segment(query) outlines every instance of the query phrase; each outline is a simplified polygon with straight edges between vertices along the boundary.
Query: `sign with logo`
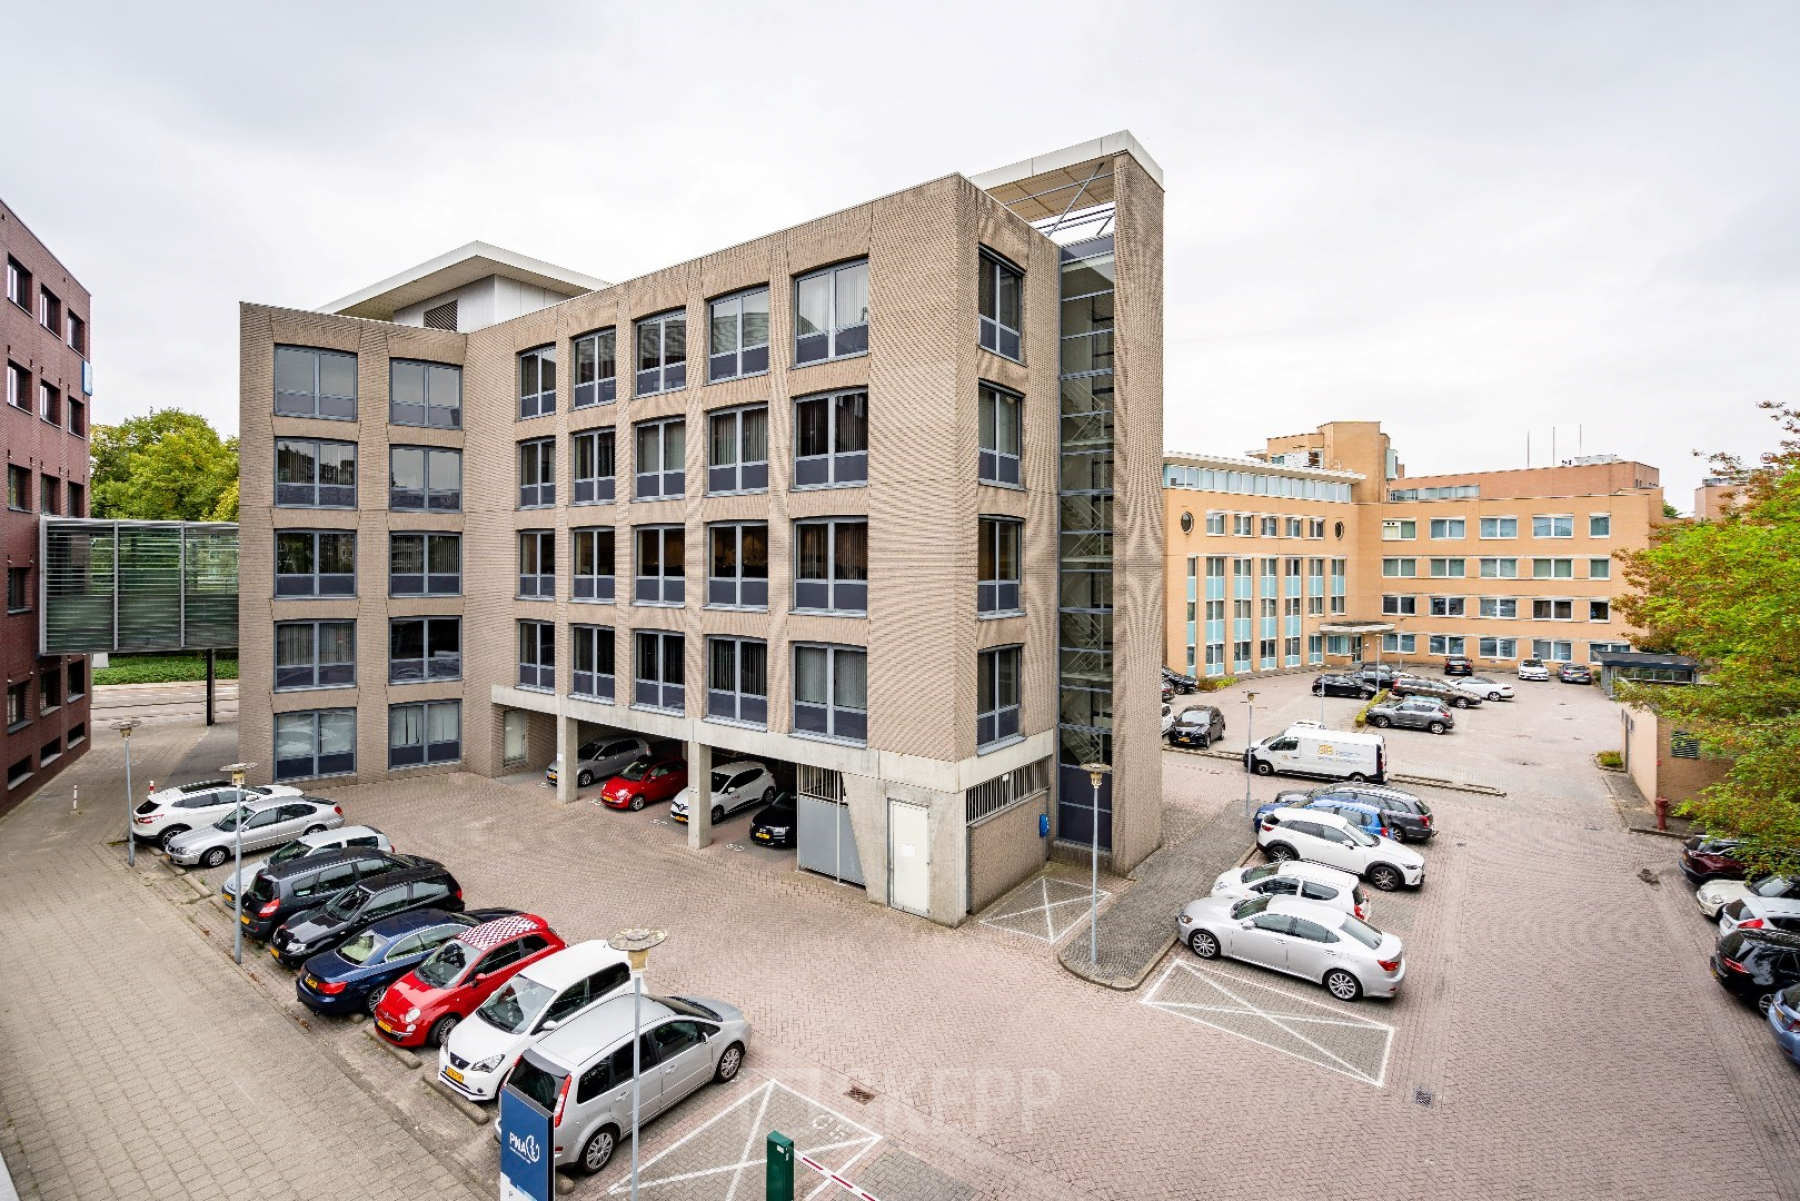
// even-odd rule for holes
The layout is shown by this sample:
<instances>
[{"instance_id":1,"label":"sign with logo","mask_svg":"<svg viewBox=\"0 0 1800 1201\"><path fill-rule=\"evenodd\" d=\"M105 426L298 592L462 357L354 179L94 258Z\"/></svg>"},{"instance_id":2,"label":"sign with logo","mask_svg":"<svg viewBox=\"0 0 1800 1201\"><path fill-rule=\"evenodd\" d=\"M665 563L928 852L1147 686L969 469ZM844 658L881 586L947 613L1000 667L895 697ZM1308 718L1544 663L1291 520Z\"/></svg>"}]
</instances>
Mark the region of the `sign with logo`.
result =
<instances>
[{"instance_id":1,"label":"sign with logo","mask_svg":"<svg viewBox=\"0 0 1800 1201\"><path fill-rule=\"evenodd\" d=\"M554 1149L552 1114L509 1086L500 1091L500 1201L550 1201L554 1196Z\"/></svg>"}]
</instances>

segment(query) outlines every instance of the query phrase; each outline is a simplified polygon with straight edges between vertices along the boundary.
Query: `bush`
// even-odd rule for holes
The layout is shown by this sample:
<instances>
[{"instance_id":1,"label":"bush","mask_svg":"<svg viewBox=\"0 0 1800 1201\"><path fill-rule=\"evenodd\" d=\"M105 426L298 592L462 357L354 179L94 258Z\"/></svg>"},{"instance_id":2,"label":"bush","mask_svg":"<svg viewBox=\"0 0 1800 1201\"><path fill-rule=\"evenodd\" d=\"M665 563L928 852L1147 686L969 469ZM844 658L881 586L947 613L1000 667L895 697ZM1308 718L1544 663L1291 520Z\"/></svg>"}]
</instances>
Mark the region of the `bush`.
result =
<instances>
[{"instance_id":1,"label":"bush","mask_svg":"<svg viewBox=\"0 0 1800 1201\"><path fill-rule=\"evenodd\" d=\"M1234 685L1238 680L1232 676L1223 676L1221 677L1204 677L1199 680L1199 691L1204 692L1217 691Z\"/></svg>"},{"instance_id":2,"label":"bush","mask_svg":"<svg viewBox=\"0 0 1800 1201\"><path fill-rule=\"evenodd\" d=\"M132 684L203 681L206 675L205 656L196 654L170 655L113 655L108 667L93 672L93 682L96 686ZM215 663L215 678L222 680L238 679L237 659L220 657Z\"/></svg>"},{"instance_id":3,"label":"bush","mask_svg":"<svg viewBox=\"0 0 1800 1201\"><path fill-rule=\"evenodd\" d=\"M1618 769L1623 767L1623 756L1619 751L1607 750L1598 753L1596 757L1599 767L1611 769Z\"/></svg>"},{"instance_id":4,"label":"bush","mask_svg":"<svg viewBox=\"0 0 1800 1201\"><path fill-rule=\"evenodd\" d=\"M1353 728L1359 730L1366 728L1368 712L1370 708L1387 700L1390 694L1384 689L1376 693L1357 713L1353 721Z\"/></svg>"}]
</instances>

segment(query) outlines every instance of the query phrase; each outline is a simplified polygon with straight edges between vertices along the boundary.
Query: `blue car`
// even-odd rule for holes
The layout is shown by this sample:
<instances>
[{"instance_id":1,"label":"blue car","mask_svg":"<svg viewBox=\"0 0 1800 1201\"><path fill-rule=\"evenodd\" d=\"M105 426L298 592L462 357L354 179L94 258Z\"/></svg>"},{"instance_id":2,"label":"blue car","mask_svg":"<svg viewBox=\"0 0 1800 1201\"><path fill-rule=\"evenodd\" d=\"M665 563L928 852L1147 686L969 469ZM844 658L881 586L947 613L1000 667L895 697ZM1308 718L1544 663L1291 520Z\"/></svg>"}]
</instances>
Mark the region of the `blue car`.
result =
<instances>
[{"instance_id":1,"label":"blue car","mask_svg":"<svg viewBox=\"0 0 1800 1201\"><path fill-rule=\"evenodd\" d=\"M372 1011L391 984L419 964L444 943L486 921L516 914L516 909L494 908L452 913L436 909L414 910L375 922L337 948L307 958L296 978L296 999L319 1014L342 1015Z\"/></svg>"},{"instance_id":2,"label":"blue car","mask_svg":"<svg viewBox=\"0 0 1800 1201\"><path fill-rule=\"evenodd\" d=\"M1791 1061L1800 1065L1800 986L1791 986L1776 994L1767 1012L1767 1019L1778 1044Z\"/></svg>"},{"instance_id":3,"label":"blue car","mask_svg":"<svg viewBox=\"0 0 1800 1201\"><path fill-rule=\"evenodd\" d=\"M1259 806L1252 820L1252 835L1260 831L1264 815L1280 808L1304 808L1337 814L1374 837L1391 837L1384 812L1369 803L1328 796L1314 799L1302 805L1280 800Z\"/></svg>"}]
</instances>

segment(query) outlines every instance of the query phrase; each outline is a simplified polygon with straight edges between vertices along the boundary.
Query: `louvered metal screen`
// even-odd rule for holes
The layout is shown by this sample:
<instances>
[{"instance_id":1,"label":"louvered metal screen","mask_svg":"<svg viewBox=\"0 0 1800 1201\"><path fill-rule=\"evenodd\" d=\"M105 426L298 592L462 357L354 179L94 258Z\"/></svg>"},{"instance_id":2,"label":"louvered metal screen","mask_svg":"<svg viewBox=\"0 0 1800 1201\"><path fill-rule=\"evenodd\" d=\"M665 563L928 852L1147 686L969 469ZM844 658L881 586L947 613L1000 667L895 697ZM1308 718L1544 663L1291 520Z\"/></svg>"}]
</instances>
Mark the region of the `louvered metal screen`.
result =
<instances>
[{"instance_id":1,"label":"louvered metal screen","mask_svg":"<svg viewBox=\"0 0 1800 1201\"><path fill-rule=\"evenodd\" d=\"M126 651L222 649L237 646L238 526L228 523L172 523L43 518L40 529L40 653L51 654Z\"/></svg>"}]
</instances>

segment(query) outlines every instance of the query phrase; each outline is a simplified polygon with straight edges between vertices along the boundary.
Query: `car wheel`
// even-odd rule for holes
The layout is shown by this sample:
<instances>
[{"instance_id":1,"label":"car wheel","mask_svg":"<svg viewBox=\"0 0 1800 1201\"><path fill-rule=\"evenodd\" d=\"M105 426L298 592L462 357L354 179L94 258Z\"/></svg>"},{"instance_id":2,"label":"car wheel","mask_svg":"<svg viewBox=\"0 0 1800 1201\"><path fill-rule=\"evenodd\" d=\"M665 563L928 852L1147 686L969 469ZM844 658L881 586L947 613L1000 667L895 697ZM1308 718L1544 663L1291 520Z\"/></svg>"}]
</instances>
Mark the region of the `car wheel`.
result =
<instances>
[{"instance_id":1,"label":"car wheel","mask_svg":"<svg viewBox=\"0 0 1800 1201\"><path fill-rule=\"evenodd\" d=\"M1388 728L1391 724L1391 720L1385 716L1376 716L1369 719L1371 724L1378 728Z\"/></svg>"},{"instance_id":2,"label":"car wheel","mask_svg":"<svg viewBox=\"0 0 1800 1201\"><path fill-rule=\"evenodd\" d=\"M1354 772L1349 775L1348 779L1354 783L1365 783L1367 778L1364 773Z\"/></svg>"},{"instance_id":3,"label":"car wheel","mask_svg":"<svg viewBox=\"0 0 1800 1201\"><path fill-rule=\"evenodd\" d=\"M1407 840L1404 830L1397 826L1391 825L1387 827L1390 839L1397 843L1405 843Z\"/></svg>"},{"instance_id":4,"label":"car wheel","mask_svg":"<svg viewBox=\"0 0 1800 1201\"><path fill-rule=\"evenodd\" d=\"M388 985L377 985L370 992L366 1001L366 1008L372 1017L388 991Z\"/></svg>"},{"instance_id":5,"label":"car wheel","mask_svg":"<svg viewBox=\"0 0 1800 1201\"><path fill-rule=\"evenodd\" d=\"M1297 854L1293 848L1286 844L1277 842L1272 844L1265 848L1265 853L1268 859L1277 863L1291 861L1297 859Z\"/></svg>"},{"instance_id":6,"label":"car wheel","mask_svg":"<svg viewBox=\"0 0 1800 1201\"><path fill-rule=\"evenodd\" d=\"M591 1176L603 1170L611 1160L617 1146L617 1132L608 1124L600 1128L585 1144L574 1166L580 1174Z\"/></svg>"},{"instance_id":7,"label":"car wheel","mask_svg":"<svg viewBox=\"0 0 1800 1201\"><path fill-rule=\"evenodd\" d=\"M1470 701L1466 698L1459 697L1454 699L1452 703L1455 708L1466 709L1470 707Z\"/></svg>"},{"instance_id":8,"label":"car wheel","mask_svg":"<svg viewBox=\"0 0 1800 1201\"><path fill-rule=\"evenodd\" d=\"M1773 1003L1775 998L1775 993L1765 993L1758 997L1756 1003L1758 1011L1766 1018L1767 1014Z\"/></svg>"},{"instance_id":9,"label":"car wheel","mask_svg":"<svg viewBox=\"0 0 1800 1201\"><path fill-rule=\"evenodd\" d=\"M1443 722L1439 721L1432 721L1427 727L1430 732L1435 735L1441 735L1445 733L1447 728Z\"/></svg>"},{"instance_id":10,"label":"car wheel","mask_svg":"<svg viewBox=\"0 0 1800 1201\"><path fill-rule=\"evenodd\" d=\"M205 868L215 868L223 864L229 855L223 847L216 847L207 851L200 859L201 866Z\"/></svg>"},{"instance_id":11,"label":"car wheel","mask_svg":"<svg viewBox=\"0 0 1800 1201\"><path fill-rule=\"evenodd\" d=\"M724 1050L716 1067L714 1078L716 1082L727 1083L734 1079L742 1065L744 1053L742 1045L734 1042Z\"/></svg>"},{"instance_id":12,"label":"car wheel","mask_svg":"<svg viewBox=\"0 0 1800 1201\"><path fill-rule=\"evenodd\" d=\"M1210 749L1211 740L1209 736L1202 736L1199 745L1201 749Z\"/></svg>"},{"instance_id":13,"label":"car wheel","mask_svg":"<svg viewBox=\"0 0 1800 1201\"><path fill-rule=\"evenodd\" d=\"M310 836L311 835L324 832L327 828L323 825L316 824L309 827L304 831L304 835Z\"/></svg>"},{"instance_id":14,"label":"car wheel","mask_svg":"<svg viewBox=\"0 0 1800 1201\"><path fill-rule=\"evenodd\" d=\"M428 1045L440 1048L444 1046L451 1033L458 1024L460 1020L456 1014L447 1014L436 1021L431 1028L427 1038Z\"/></svg>"},{"instance_id":15,"label":"car wheel","mask_svg":"<svg viewBox=\"0 0 1800 1201\"><path fill-rule=\"evenodd\" d=\"M583 788L592 786L595 777L591 771L580 771L577 776L578 786Z\"/></svg>"},{"instance_id":16,"label":"car wheel","mask_svg":"<svg viewBox=\"0 0 1800 1201\"><path fill-rule=\"evenodd\" d=\"M175 838L188 831L189 827L183 826L173 826L164 830L160 837L160 846L166 851Z\"/></svg>"},{"instance_id":17,"label":"car wheel","mask_svg":"<svg viewBox=\"0 0 1800 1201\"><path fill-rule=\"evenodd\" d=\"M1362 988L1357 978L1351 973L1342 969L1334 969L1325 975L1323 983L1327 990L1340 1001L1351 1002L1356 1001L1361 996Z\"/></svg>"},{"instance_id":18,"label":"car wheel","mask_svg":"<svg viewBox=\"0 0 1800 1201\"><path fill-rule=\"evenodd\" d=\"M1217 938L1206 930L1196 930L1189 939L1189 946L1197 957L1203 959L1214 959L1218 957L1221 949Z\"/></svg>"},{"instance_id":19,"label":"car wheel","mask_svg":"<svg viewBox=\"0 0 1800 1201\"><path fill-rule=\"evenodd\" d=\"M715 805L712 809L711 814L711 823L716 826L724 820L725 816L725 811L723 807Z\"/></svg>"},{"instance_id":20,"label":"car wheel","mask_svg":"<svg viewBox=\"0 0 1800 1201\"><path fill-rule=\"evenodd\" d=\"M628 807L633 811L641 811L645 805L645 800L641 795L633 796Z\"/></svg>"},{"instance_id":21,"label":"car wheel","mask_svg":"<svg viewBox=\"0 0 1800 1201\"><path fill-rule=\"evenodd\" d=\"M1385 863L1373 865L1367 872L1367 877L1371 885L1377 889L1386 892L1396 891L1404 884L1404 877L1398 869Z\"/></svg>"}]
</instances>

